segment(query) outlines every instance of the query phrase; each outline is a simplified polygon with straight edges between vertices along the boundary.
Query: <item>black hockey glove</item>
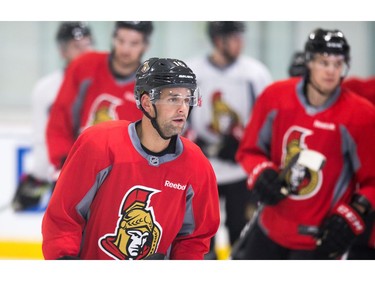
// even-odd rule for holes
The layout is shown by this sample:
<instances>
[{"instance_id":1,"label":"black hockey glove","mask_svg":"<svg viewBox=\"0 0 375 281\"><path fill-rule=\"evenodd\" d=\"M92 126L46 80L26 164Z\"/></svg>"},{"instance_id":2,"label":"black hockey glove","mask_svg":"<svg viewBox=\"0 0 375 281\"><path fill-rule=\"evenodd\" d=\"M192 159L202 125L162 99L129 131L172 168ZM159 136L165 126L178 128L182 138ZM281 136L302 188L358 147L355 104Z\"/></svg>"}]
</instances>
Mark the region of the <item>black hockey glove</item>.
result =
<instances>
[{"instance_id":1,"label":"black hockey glove","mask_svg":"<svg viewBox=\"0 0 375 281\"><path fill-rule=\"evenodd\" d=\"M334 210L333 214L325 220L321 227L317 242L317 259L336 259L343 255L348 249L356 237L364 232L365 226L363 215L351 205L340 203Z\"/></svg>"},{"instance_id":2,"label":"black hockey glove","mask_svg":"<svg viewBox=\"0 0 375 281\"><path fill-rule=\"evenodd\" d=\"M226 135L223 137L223 141L221 147L221 148L218 153L218 158L221 159L234 162L235 163L236 162L235 157L239 145L239 141L232 135Z\"/></svg>"},{"instance_id":3,"label":"black hockey glove","mask_svg":"<svg viewBox=\"0 0 375 281\"><path fill-rule=\"evenodd\" d=\"M15 195L12 201L12 208L16 211L20 211L28 209L34 207L38 206L42 198L52 187L51 183L45 181L39 180L34 177L30 175L25 175L21 180L19 184Z\"/></svg>"},{"instance_id":4,"label":"black hockey glove","mask_svg":"<svg viewBox=\"0 0 375 281\"><path fill-rule=\"evenodd\" d=\"M279 178L279 174L273 169L267 168L260 174L255 182L253 191L258 200L265 204L270 205L275 205L286 197L285 195L281 193L281 189L283 188L284 184Z\"/></svg>"}]
</instances>

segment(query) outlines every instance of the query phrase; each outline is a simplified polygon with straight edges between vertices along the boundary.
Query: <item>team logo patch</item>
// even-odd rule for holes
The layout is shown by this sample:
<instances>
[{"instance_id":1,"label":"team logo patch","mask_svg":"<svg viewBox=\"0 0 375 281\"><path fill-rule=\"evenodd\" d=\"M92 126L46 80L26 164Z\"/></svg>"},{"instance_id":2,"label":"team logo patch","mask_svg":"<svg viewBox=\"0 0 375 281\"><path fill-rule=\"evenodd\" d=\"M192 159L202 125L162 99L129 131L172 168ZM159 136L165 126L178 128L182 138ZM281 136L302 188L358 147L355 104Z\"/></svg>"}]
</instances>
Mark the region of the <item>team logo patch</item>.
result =
<instances>
[{"instance_id":1,"label":"team logo patch","mask_svg":"<svg viewBox=\"0 0 375 281\"><path fill-rule=\"evenodd\" d=\"M304 166L295 163L287 173L285 180L291 192L290 198L297 200L307 199L313 196L317 193L321 186L322 182L322 175L321 171L314 171ZM284 144L283 142L284 151L283 155L284 161L284 167L288 165L289 161L298 153L302 150L308 148L305 142L305 138L312 134L310 130L296 126L292 126L287 132L284 137Z\"/></svg>"},{"instance_id":2,"label":"team logo patch","mask_svg":"<svg viewBox=\"0 0 375 281\"><path fill-rule=\"evenodd\" d=\"M153 208L149 206L151 196L160 191L142 186L135 186L127 192L122 202L119 212L119 219L114 233L104 235L98 241L100 249L108 255L115 259L122 260L141 260L155 253L156 253L161 236L162 230L154 215Z\"/></svg>"},{"instance_id":3,"label":"team logo patch","mask_svg":"<svg viewBox=\"0 0 375 281\"><path fill-rule=\"evenodd\" d=\"M149 62L149 61L146 61L143 65L141 69L142 74L143 73L145 73L150 69Z\"/></svg>"}]
</instances>

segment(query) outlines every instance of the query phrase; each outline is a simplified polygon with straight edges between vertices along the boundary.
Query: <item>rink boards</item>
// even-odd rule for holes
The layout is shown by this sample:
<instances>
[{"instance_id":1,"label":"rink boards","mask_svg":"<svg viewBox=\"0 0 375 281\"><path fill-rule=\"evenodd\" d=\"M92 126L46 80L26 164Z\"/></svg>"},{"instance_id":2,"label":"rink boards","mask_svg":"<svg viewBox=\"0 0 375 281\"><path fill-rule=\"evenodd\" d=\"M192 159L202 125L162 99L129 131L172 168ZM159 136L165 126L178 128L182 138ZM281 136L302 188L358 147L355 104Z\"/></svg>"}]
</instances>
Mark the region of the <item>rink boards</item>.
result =
<instances>
[{"instance_id":1,"label":"rink boards","mask_svg":"<svg viewBox=\"0 0 375 281\"><path fill-rule=\"evenodd\" d=\"M31 132L30 128L22 126L14 126L0 125L0 179L1 177L0 191L0 259L42 259L41 242L42 238L41 233L41 223L43 215L43 211L32 211L14 212L10 204L16 190L19 178L30 162L31 148Z\"/></svg>"}]
</instances>

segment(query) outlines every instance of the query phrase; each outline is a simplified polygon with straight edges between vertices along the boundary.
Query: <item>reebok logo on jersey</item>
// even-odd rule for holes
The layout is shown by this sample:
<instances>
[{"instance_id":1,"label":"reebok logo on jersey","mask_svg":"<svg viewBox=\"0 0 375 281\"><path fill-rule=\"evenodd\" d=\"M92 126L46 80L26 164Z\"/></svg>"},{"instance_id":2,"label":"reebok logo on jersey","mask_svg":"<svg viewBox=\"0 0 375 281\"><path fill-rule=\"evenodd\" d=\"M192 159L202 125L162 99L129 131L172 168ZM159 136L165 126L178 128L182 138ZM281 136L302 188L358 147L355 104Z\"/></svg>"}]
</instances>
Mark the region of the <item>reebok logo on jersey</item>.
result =
<instances>
[{"instance_id":1,"label":"reebok logo on jersey","mask_svg":"<svg viewBox=\"0 0 375 281\"><path fill-rule=\"evenodd\" d=\"M313 124L314 127L322 129L334 131L336 127L334 123L329 123L323 122L316 120L315 120Z\"/></svg>"},{"instance_id":2,"label":"reebok logo on jersey","mask_svg":"<svg viewBox=\"0 0 375 281\"><path fill-rule=\"evenodd\" d=\"M167 180L165 182L165 186L171 188L179 190L184 190L186 189L186 185L182 185L179 183L174 183Z\"/></svg>"}]
</instances>

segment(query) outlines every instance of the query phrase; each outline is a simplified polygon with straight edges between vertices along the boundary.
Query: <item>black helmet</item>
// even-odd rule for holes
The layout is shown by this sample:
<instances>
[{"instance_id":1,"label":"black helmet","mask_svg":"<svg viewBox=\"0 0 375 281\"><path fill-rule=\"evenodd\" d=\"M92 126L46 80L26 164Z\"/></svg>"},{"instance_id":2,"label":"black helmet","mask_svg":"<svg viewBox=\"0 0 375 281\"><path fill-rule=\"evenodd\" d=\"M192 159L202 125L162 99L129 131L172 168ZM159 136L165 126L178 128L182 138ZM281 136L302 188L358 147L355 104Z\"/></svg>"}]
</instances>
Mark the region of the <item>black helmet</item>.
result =
<instances>
[{"instance_id":1,"label":"black helmet","mask_svg":"<svg viewBox=\"0 0 375 281\"><path fill-rule=\"evenodd\" d=\"M115 26L115 31L116 31L120 28L128 28L136 30L142 33L147 37L151 35L153 30L153 23L150 21L116 21Z\"/></svg>"},{"instance_id":2,"label":"black helmet","mask_svg":"<svg viewBox=\"0 0 375 281\"><path fill-rule=\"evenodd\" d=\"M231 33L240 32L244 32L245 30L245 25L243 22L239 21L213 21L208 23L208 32L209 36L213 42L214 37L219 36L227 35Z\"/></svg>"},{"instance_id":3,"label":"black helmet","mask_svg":"<svg viewBox=\"0 0 375 281\"><path fill-rule=\"evenodd\" d=\"M304 52L298 51L294 53L292 57L291 63L288 70L290 78L291 77L302 76L306 73L305 54Z\"/></svg>"},{"instance_id":4,"label":"black helmet","mask_svg":"<svg viewBox=\"0 0 375 281\"><path fill-rule=\"evenodd\" d=\"M143 63L138 69L136 73L135 96L138 108L142 108L140 106L141 95L146 92L150 95L151 100L156 100L159 96L161 89L168 87L184 87L189 88L196 99L195 98L192 106L199 105L200 101L199 91L197 91L197 87L196 76L190 68L181 60L168 58L150 58Z\"/></svg>"},{"instance_id":5,"label":"black helmet","mask_svg":"<svg viewBox=\"0 0 375 281\"><path fill-rule=\"evenodd\" d=\"M56 39L58 43L62 43L66 42L70 40L80 40L84 37L91 36L91 31L89 27L86 23L77 21L74 21L70 22L62 22L58 30L56 37Z\"/></svg>"},{"instance_id":6,"label":"black helmet","mask_svg":"<svg viewBox=\"0 0 375 281\"><path fill-rule=\"evenodd\" d=\"M311 32L305 45L305 49L306 57L307 61L312 60L313 54L318 53L325 53L330 54L343 55L347 64L349 64L350 58L350 47L343 33L339 30L326 30L319 28Z\"/></svg>"}]
</instances>

